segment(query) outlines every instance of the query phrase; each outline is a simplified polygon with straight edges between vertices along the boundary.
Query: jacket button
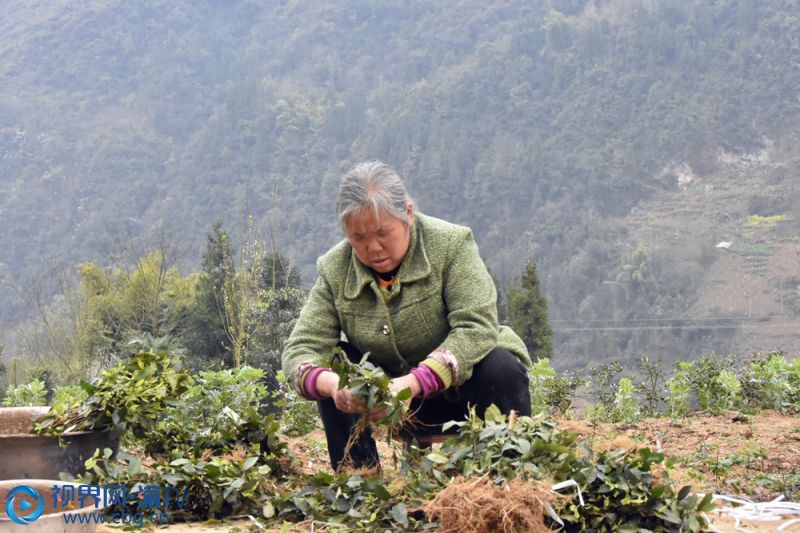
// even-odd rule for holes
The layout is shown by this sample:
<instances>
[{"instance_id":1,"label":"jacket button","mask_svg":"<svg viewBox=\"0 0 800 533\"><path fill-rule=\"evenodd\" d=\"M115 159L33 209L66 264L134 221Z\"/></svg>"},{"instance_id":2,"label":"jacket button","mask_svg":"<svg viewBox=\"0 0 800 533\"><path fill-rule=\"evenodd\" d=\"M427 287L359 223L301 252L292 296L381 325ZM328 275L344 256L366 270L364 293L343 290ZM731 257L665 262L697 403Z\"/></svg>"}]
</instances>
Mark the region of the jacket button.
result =
<instances>
[{"instance_id":1,"label":"jacket button","mask_svg":"<svg viewBox=\"0 0 800 533\"><path fill-rule=\"evenodd\" d=\"M383 325L382 330L383 335L388 335L390 334L390 330L388 325Z\"/></svg>"}]
</instances>

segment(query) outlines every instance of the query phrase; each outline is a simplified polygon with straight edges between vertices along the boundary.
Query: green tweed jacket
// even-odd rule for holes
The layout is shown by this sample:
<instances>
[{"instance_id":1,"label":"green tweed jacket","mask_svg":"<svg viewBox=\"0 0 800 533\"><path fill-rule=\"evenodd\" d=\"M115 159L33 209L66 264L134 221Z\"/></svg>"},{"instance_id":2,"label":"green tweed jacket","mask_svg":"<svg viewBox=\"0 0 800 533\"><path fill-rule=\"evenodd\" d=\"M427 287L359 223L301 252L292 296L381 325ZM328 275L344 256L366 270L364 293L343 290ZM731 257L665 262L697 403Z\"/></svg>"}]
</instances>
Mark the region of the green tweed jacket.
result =
<instances>
[{"instance_id":1,"label":"green tweed jacket","mask_svg":"<svg viewBox=\"0 0 800 533\"><path fill-rule=\"evenodd\" d=\"M394 377L406 374L439 347L454 354L453 385L459 385L471 377L473 366L497 346L508 349L527 367L531 362L524 343L509 327L498 325L495 286L482 260L470 229L417 213L412 224L409 247L390 292L382 291L375 279L359 260L345 239L317 260L318 276L283 352L282 363L287 378L297 385L301 364L309 362L318 365L327 365L333 347L338 345L342 331L349 342L363 353L370 352L369 360Z\"/></svg>"}]
</instances>

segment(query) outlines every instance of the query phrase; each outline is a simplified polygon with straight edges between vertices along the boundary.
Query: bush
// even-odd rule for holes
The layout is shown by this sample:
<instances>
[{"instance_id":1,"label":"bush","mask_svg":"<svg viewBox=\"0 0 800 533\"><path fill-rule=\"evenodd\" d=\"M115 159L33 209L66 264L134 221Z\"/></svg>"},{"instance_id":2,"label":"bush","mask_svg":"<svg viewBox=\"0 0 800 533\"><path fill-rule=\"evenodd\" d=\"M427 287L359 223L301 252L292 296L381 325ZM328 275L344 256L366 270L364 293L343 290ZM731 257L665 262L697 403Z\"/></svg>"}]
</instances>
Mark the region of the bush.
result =
<instances>
[{"instance_id":1,"label":"bush","mask_svg":"<svg viewBox=\"0 0 800 533\"><path fill-rule=\"evenodd\" d=\"M35 379L24 385L20 385L16 387L10 386L2 405L6 407L42 406L46 405L47 392L45 383L39 379Z\"/></svg>"},{"instance_id":2,"label":"bush","mask_svg":"<svg viewBox=\"0 0 800 533\"><path fill-rule=\"evenodd\" d=\"M201 451L228 450L238 444L263 443L267 436L264 426L265 413L261 410L269 394L264 382L264 371L246 366L238 369L202 372L192 379L187 389L161 412L157 431L143 436L141 440L146 449L161 453L184 448Z\"/></svg>"},{"instance_id":3,"label":"bush","mask_svg":"<svg viewBox=\"0 0 800 533\"><path fill-rule=\"evenodd\" d=\"M644 416L658 416L660 404L665 400L664 381L665 377L659 361L653 361L649 357L645 356L639 360L639 368L643 376L644 381L634 386L642 401L642 406L641 411Z\"/></svg>"},{"instance_id":4,"label":"bush","mask_svg":"<svg viewBox=\"0 0 800 533\"><path fill-rule=\"evenodd\" d=\"M639 416L640 412L637 399L634 394L635 390L631 379L627 377L622 377L618 384L614 400L614 405L611 414L611 421L632 424Z\"/></svg>"},{"instance_id":5,"label":"bush","mask_svg":"<svg viewBox=\"0 0 800 533\"><path fill-rule=\"evenodd\" d=\"M748 406L755 408L773 409L784 412L790 409L800 409L800 360L787 361L782 352L772 352L765 357L755 354L747 361L742 371L741 384L741 395L744 403Z\"/></svg>"},{"instance_id":6,"label":"bush","mask_svg":"<svg viewBox=\"0 0 800 533\"><path fill-rule=\"evenodd\" d=\"M616 407L617 394L619 386L619 379L617 376L622 372L623 368L621 364L617 361L613 361L609 363L604 363L591 368L589 372L591 377L592 389L593 397L599 401L599 405L592 409L592 419L596 422L604 421L612 417Z\"/></svg>"},{"instance_id":7,"label":"bush","mask_svg":"<svg viewBox=\"0 0 800 533\"><path fill-rule=\"evenodd\" d=\"M668 381L667 386L668 391L666 401L668 406L669 414L673 419L683 418L687 416L691 409L691 397L692 389L690 375L691 365L686 363L678 363L672 378Z\"/></svg>"},{"instance_id":8,"label":"bush","mask_svg":"<svg viewBox=\"0 0 800 533\"><path fill-rule=\"evenodd\" d=\"M732 359L712 355L703 359L687 362L676 362L674 376L669 380L667 401L671 415L675 418L686 415L692 408L696 407L714 414L720 414L727 410L737 407L741 402L740 392L741 384L733 369L735 365Z\"/></svg>"},{"instance_id":9,"label":"bush","mask_svg":"<svg viewBox=\"0 0 800 533\"><path fill-rule=\"evenodd\" d=\"M532 406L532 414L546 413L551 414L560 413L566 416L570 416L577 389L587 382L572 371L565 372L562 377L558 377L548 358L541 358L534 363L529 375L530 381L530 391Z\"/></svg>"},{"instance_id":10,"label":"bush","mask_svg":"<svg viewBox=\"0 0 800 533\"><path fill-rule=\"evenodd\" d=\"M281 433L295 437L305 435L320 427L321 423L316 402L307 400L299 396L287 380L283 371L278 371L277 376L279 387L277 404L281 409Z\"/></svg>"},{"instance_id":11,"label":"bush","mask_svg":"<svg viewBox=\"0 0 800 533\"><path fill-rule=\"evenodd\" d=\"M268 396L263 371L249 367L201 373L193 378L174 368L175 361L165 353L142 352L132 357L127 363L110 370L91 386L94 395L77 408L77 412L87 413L95 428L102 423L124 436L127 443L127 451L121 451L116 458L111 458L111 450L98 451L86 464L88 471L80 480L92 484L119 484L127 487L158 486L178 495L187 495L179 506L167 511L183 518L200 519L250 513L269 515L269 496L275 492L285 461L285 445L278 440L278 423L260 411ZM103 411L115 414L109 419L94 411L101 402ZM45 427L61 426L62 420L57 419ZM149 387L143 398L141 386ZM133 503L127 502L127 506L135 513ZM116 393L108 393L112 383ZM66 415L67 423L75 418ZM147 456L146 461L142 458L142 449Z\"/></svg>"}]
</instances>

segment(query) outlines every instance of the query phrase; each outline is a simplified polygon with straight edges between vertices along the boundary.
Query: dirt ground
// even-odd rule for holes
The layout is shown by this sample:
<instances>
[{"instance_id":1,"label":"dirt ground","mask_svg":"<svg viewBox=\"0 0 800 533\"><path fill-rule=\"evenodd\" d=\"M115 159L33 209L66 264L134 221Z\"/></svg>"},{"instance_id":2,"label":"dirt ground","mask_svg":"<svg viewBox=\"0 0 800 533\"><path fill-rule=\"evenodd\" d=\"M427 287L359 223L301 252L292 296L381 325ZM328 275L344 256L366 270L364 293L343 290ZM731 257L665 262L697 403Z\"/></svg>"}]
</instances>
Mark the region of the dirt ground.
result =
<instances>
[{"instance_id":1,"label":"dirt ground","mask_svg":"<svg viewBox=\"0 0 800 533\"><path fill-rule=\"evenodd\" d=\"M581 438L592 439L595 448L648 447L661 451L677 460L670 475L677 486L690 485L698 492L746 498L758 502L768 502L782 495L786 501L800 502L800 417L783 415L776 413L763 413L751 420L732 411L724 416L697 415L678 422L663 418L643 420L635 426L604 424L593 427L585 421L560 420L561 429L577 432ZM709 513L712 524L719 531L749 531L758 532L775 531L799 516L787 516L781 521L744 520L736 529L736 522L729 514ZM787 525L782 531L800 532L800 522ZM720 508L731 506L720 504Z\"/></svg>"},{"instance_id":2,"label":"dirt ground","mask_svg":"<svg viewBox=\"0 0 800 533\"><path fill-rule=\"evenodd\" d=\"M723 416L696 415L676 423L668 419L646 419L633 426L614 424L599 424L594 427L586 421L559 420L562 429L576 432L581 440L589 439L595 449L650 447L676 459L670 475L677 486L691 485L696 492L720 494L735 497L743 497L756 502L768 502L783 494L785 501L800 502L800 417L765 412L752 420L733 412ZM322 470L330 471L323 432L318 431L300 438L287 439L298 472L313 473ZM787 525L782 531L800 532L800 521L793 524L788 523L799 516L787 516L778 521L744 520L738 526L731 515L713 512L708 515L714 531L774 532ZM269 531L259 528L254 521L244 518L222 524L178 524L158 529L176 533L187 531L200 532ZM379 448L387 475L392 475L392 448L379 440ZM101 527L100 532L119 531Z\"/></svg>"},{"instance_id":3,"label":"dirt ground","mask_svg":"<svg viewBox=\"0 0 800 533\"><path fill-rule=\"evenodd\" d=\"M577 432L582 438L592 438L602 447L627 446L647 446L679 459L673 479L683 484L691 484L698 490L750 495L759 500L771 499L788 489L795 497L800 489L800 479L790 479L800 475L800 418L769 412L750 420L735 411L723 416L696 416L676 422L663 418L645 420L636 426L600 424L595 429L585 421L561 420L560 425L563 429Z\"/></svg>"}]
</instances>

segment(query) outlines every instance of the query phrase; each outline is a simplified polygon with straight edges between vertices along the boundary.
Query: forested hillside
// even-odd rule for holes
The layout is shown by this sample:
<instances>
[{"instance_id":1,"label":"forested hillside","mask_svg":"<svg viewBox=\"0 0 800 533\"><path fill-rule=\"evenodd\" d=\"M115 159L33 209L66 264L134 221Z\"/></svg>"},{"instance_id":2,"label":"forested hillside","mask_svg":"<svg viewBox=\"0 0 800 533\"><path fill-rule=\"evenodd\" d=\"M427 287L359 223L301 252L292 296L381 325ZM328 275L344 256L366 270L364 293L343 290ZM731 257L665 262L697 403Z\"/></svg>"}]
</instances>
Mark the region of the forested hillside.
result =
<instances>
[{"instance_id":1,"label":"forested hillside","mask_svg":"<svg viewBox=\"0 0 800 533\"><path fill-rule=\"evenodd\" d=\"M554 366L571 367L614 358L632 359L646 354L671 360L715 351L741 353L751 349L800 349L792 335L800 310L800 266L797 255L800 226L800 120L800 8L795 1L578 0L425 2L421 1L257 2L253 0L45 1L7 0L0 4L0 278L3 287L0 317L7 333L29 310L10 286L24 293L31 279L47 277L48 267L76 272L81 261L107 262L121 240L161 232L180 245L183 271L198 270L214 219L236 229L251 214L256 228L297 266L306 284L314 278L314 259L340 237L333 212L337 180L353 162L380 158L399 169L422 211L472 226L487 263L503 285L520 274L527 259L535 259L556 333Z\"/></svg>"}]
</instances>

